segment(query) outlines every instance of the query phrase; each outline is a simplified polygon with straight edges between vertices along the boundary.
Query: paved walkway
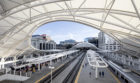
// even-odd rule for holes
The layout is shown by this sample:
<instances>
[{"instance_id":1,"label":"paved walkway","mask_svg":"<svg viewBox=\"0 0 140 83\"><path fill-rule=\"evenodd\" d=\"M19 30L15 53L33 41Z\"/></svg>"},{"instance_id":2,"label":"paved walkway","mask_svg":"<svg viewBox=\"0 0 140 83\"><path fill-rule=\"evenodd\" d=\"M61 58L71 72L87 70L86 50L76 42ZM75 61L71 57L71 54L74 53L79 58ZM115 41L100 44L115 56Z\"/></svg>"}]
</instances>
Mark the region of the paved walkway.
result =
<instances>
[{"instance_id":1,"label":"paved walkway","mask_svg":"<svg viewBox=\"0 0 140 83\"><path fill-rule=\"evenodd\" d=\"M40 79L51 71L48 67L44 66L43 66L41 70L36 72L32 74L31 78L30 78L27 80L23 82L15 81L11 81L7 80L0 82L1 83L34 83L38 80ZM52 65L56 68L63 64L64 64L70 60L72 60L70 59L74 57L72 56L68 56L70 57L66 59L65 57L62 61L60 60L59 59L56 63L52 63Z\"/></svg>"},{"instance_id":2,"label":"paved walkway","mask_svg":"<svg viewBox=\"0 0 140 83\"><path fill-rule=\"evenodd\" d=\"M88 65L90 64L85 65L87 62L88 64L87 58L85 58L84 61L80 75L78 81L78 83L119 83L115 80L118 78L115 78L107 68L98 69L98 71L104 71L104 75L105 73L104 77L100 77L98 74L98 79L95 78L95 69L94 69L90 66ZM88 73L91 72L91 75Z\"/></svg>"},{"instance_id":3,"label":"paved walkway","mask_svg":"<svg viewBox=\"0 0 140 83\"><path fill-rule=\"evenodd\" d=\"M22 83L36 83L34 82L40 79L44 76L50 72L52 71L47 67L43 66L44 67L40 70L42 71L39 71L33 74L32 77L24 82ZM56 68L60 66L60 65L65 64L68 60L69 62L70 58L66 59L65 59L62 61L59 60L58 62L51 64Z\"/></svg>"},{"instance_id":4,"label":"paved walkway","mask_svg":"<svg viewBox=\"0 0 140 83\"><path fill-rule=\"evenodd\" d=\"M111 73L107 68L102 69L98 69L98 71L104 71L105 74L104 77L99 77L99 75L97 80L95 77L95 69L91 68L92 67L88 65L90 64L85 65L87 62L88 64L87 58L85 57L82 67L82 69L80 73L79 78L77 75L78 79L78 83L120 83L118 82L117 81L114 75L112 74ZM34 82L40 79L51 71L50 70L49 68L44 66L41 70L42 71L39 71L33 74L32 77L24 82L21 82L24 83L36 83ZM66 70L60 74L57 78L53 80L53 83L60 83L62 82L61 78L62 80L61 76L65 77L64 76L66 75L67 71L71 70L70 69L68 66L68 70L66 67ZM62 61L59 60L58 62L52 64L56 67L54 68L56 68L70 60L70 58L73 58L71 55L69 59L65 59ZM22 83L20 82L6 81L4 82L3 83ZM91 75L89 75L89 72L91 72ZM73 64L70 65L74 65L75 61Z\"/></svg>"}]
</instances>

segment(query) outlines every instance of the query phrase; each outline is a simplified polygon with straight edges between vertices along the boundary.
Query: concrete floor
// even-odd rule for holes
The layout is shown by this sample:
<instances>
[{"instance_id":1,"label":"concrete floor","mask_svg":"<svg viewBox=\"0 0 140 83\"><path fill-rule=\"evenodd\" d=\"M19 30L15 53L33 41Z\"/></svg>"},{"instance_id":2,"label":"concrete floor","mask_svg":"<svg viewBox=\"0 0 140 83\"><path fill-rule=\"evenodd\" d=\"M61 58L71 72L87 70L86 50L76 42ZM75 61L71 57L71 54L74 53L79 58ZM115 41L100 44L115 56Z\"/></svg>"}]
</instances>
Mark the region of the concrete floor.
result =
<instances>
[{"instance_id":1,"label":"concrete floor","mask_svg":"<svg viewBox=\"0 0 140 83\"><path fill-rule=\"evenodd\" d=\"M97 70L99 71L103 71L105 72L105 76L103 77L99 77L97 80L95 77L95 70L89 66L90 65L85 66L85 63L88 63L87 59L85 56L84 62L82 66L82 71L81 69L80 75L78 79L78 83L117 83L117 82L113 77L107 68ZM36 72L33 74L32 74L31 78L21 83L33 83L41 78L45 75L49 73L50 71L50 69L49 68L44 66L41 70L41 71ZM53 80L53 83L60 83L62 82L62 78L65 78L67 74L65 73L69 73L68 70L69 72L73 65L77 62L78 59L77 59L67 68L57 77ZM70 60L71 59L64 59L63 61L59 61L55 63L53 63L53 66L56 68ZM22 82L10 81L2 81L4 82L0 82L1 83L20 83ZM90 77L89 72L91 72L91 76ZM72 56L71 57L72 59Z\"/></svg>"},{"instance_id":2,"label":"concrete floor","mask_svg":"<svg viewBox=\"0 0 140 83\"><path fill-rule=\"evenodd\" d=\"M90 67L88 63L87 66L84 64L89 62L87 60L87 56L84 60L84 62L82 66L82 68L78 81L78 83L117 83L117 82L113 77L112 75L107 68L98 69L98 71L104 71L105 74L104 77L99 77L99 74L97 79L96 80L95 75L95 68L94 70L91 66ZM91 75L89 75L89 72L91 72Z\"/></svg>"},{"instance_id":3,"label":"concrete floor","mask_svg":"<svg viewBox=\"0 0 140 83\"><path fill-rule=\"evenodd\" d=\"M50 72L52 71L47 67L44 66L41 70L42 71L39 71L33 74L32 77L24 82L22 83L33 83L38 80L42 78L44 76ZM63 64L64 64L71 59L65 59L62 61L59 60L58 62L54 63L53 64L54 67L56 68Z\"/></svg>"},{"instance_id":4,"label":"concrete floor","mask_svg":"<svg viewBox=\"0 0 140 83\"><path fill-rule=\"evenodd\" d=\"M1 83L36 83L34 82L40 79L51 71L50 70L48 67L44 66L43 66L41 70L36 72L32 74L31 78L30 78L27 80L23 82L7 80L0 82ZM69 59L74 57L70 56L70 58L65 59L65 58L61 61L62 60L58 60L58 62L54 63L51 64L56 68L63 64L64 64L70 60L72 59Z\"/></svg>"}]
</instances>

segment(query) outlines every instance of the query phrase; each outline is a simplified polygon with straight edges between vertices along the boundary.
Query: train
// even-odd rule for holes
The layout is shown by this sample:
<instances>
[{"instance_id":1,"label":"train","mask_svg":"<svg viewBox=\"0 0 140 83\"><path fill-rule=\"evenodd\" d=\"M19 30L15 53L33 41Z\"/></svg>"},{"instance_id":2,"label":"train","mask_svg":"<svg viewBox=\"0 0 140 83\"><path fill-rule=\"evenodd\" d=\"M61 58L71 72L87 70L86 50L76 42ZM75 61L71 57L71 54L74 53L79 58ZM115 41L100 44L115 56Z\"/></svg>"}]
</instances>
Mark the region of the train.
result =
<instances>
[{"instance_id":1,"label":"train","mask_svg":"<svg viewBox=\"0 0 140 83\"><path fill-rule=\"evenodd\" d=\"M130 75L126 74L132 72L128 69L124 69L120 67L111 61L108 61L109 67L114 73L114 75L115 73L117 77L121 79L120 80L124 83L138 83L140 82L134 79L135 78L130 77Z\"/></svg>"}]
</instances>

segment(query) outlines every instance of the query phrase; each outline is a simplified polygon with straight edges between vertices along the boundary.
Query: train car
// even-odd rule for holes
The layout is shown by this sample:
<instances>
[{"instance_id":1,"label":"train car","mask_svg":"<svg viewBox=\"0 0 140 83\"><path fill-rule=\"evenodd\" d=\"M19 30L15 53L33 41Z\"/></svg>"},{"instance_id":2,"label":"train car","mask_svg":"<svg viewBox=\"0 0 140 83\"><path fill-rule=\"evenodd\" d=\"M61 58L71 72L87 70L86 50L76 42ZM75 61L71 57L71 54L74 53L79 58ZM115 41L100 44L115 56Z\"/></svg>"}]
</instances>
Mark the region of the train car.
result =
<instances>
[{"instance_id":1,"label":"train car","mask_svg":"<svg viewBox=\"0 0 140 83\"><path fill-rule=\"evenodd\" d=\"M108 61L109 67L116 75L119 79L120 78L123 83L138 83L140 82L135 79L131 77L129 77L131 76L126 73L130 72L132 72L127 69L124 69L120 67L111 61ZM126 72L125 73L125 71L126 71Z\"/></svg>"}]
</instances>

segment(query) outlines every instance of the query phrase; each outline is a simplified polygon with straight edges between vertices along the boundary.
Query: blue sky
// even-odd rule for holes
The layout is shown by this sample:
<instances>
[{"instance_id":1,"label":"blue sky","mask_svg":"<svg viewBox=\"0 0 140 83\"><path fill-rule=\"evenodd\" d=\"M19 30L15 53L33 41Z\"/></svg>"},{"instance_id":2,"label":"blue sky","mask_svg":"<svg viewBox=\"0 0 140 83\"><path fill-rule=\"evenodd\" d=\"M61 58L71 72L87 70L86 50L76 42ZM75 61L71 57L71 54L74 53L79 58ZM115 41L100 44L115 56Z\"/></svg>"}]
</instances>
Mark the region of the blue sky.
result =
<instances>
[{"instance_id":1,"label":"blue sky","mask_svg":"<svg viewBox=\"0 0 140 83\"><path fill-rule=\"evenodd\" d=\"M99 30L93 28L86 25L80 24L80 23L65 21L56 21L58 22L53 22L43 25L37 29L34 33L34 35L35 35L39 34L37 35L45 34L49 35L51 38L53 40L58 43L61 41L69 39L73 39L79 42L82 41L84 41L84 38L89 37L97 37L99 32Z\"/></svg>"}]
</instances>

